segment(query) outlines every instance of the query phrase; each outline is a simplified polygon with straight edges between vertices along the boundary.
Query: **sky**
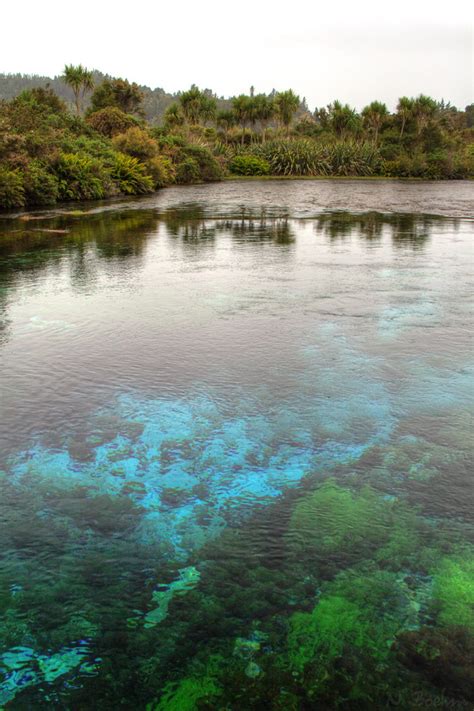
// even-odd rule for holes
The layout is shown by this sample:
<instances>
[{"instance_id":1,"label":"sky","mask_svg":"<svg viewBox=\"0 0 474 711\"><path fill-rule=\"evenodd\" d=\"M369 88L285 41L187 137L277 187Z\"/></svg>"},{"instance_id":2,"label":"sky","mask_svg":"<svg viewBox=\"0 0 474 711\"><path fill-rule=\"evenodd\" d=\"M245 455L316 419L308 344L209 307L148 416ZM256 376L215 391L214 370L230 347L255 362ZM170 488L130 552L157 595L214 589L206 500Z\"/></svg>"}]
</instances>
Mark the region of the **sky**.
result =
<instances>
[{"instance_id":1,"label":"sky","mask_svg":"<svg viewBox=\"0 0 474 711\"><path fill-rule=\"evenodd\" d=\"M302 97L306 97L309 107L322 106L337 98L359 109L374 99L382 100L393 110L400 95L413 96L424 93L462 107L474 101L473 18L474 4L468 0L400 0L390 3L379 0L324 0L243 0L233 3L211 0L133 0L83 0L75 4L54 0L3 0L1 11L0 72L54 75L60 74L65 64L82 64L109 74L170 91L186 90L193 83L227 97L248 91L252 84L257 93L292 88Z\"/></svg>"}]
</instances>

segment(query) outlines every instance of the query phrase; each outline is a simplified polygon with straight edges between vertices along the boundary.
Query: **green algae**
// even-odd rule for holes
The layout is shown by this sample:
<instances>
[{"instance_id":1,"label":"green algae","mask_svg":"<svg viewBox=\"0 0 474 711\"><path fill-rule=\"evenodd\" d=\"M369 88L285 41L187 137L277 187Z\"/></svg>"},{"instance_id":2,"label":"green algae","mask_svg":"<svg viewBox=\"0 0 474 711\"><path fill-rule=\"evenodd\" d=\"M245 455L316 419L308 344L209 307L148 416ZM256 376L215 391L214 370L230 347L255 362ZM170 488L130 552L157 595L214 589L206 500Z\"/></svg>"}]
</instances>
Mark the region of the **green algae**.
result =
<instances>
[{"instance_id":1,"label":"green algae","mask_svg":"<svg viewBox=\"0 0 474 711\"><path fill-rule=\"evenodd\" d=\"M157 703L152 702L146 706L147 711L196 711L198 702L211 701L220 693L221 689L217 679L223 660L219 655L210 655L204 668L198 674L198 669L189 675L176 682L167 682Z\"/></svg>"},{"instance_id":2,"label":"green algae","mask_svg":"<svg viewBox=\"0 0 474 711\"><path fill-rule=\"evenodd\" d=\"M467 550L462 555L444 558L439 565L434 576L434 587L433 594L440 607L438 619L442 625L456 625L463 626L474 633L474 556L472 550Z\"/></svg>"},{"instance_id":3,"label":"green algae","mask_svg":"<svg viewBox=\"0 0 474 711\"><path fill-rule=\"evenodd\" d=\"M383 571L358 572L341 573L327 588L311 613L297 612L290 617L289 623L288 646L290 663L300 672L308 662L315 661L327 664L351 650L361 650L378 662L388 659L391 645L396 635L403 627L415 624L418 608L412 601L405 583L394 574Z\"/></svg>"},{"instance_id":4,"label":"green algae","mask_svg":"<svg viewBox=\"0 0 474 711\"><path fill-rule=\"evenodd\" d=\"M297 503L291 516L288 540L291 547L297 550L313 549L323 558L339 552L346 554L360 553L364 549L377 547L388 538L388 525L391 519L391 503L383 500L368 486L355 493L338 485L334 479L328 479L320 487Z\"/></svg>"}]
</instances>

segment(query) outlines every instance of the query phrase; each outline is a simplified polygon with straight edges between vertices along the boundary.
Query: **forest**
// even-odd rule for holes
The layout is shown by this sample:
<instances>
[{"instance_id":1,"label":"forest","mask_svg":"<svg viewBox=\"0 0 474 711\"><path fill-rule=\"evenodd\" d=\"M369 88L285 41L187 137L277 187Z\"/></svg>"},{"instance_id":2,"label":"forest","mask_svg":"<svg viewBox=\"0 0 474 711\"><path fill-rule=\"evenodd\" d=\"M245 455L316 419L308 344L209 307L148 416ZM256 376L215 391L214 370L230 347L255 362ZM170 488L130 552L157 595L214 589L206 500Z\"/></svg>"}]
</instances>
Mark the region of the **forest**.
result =
<instances>
[{"instance_id":1,"label":"forest","mask_svg":"<svg viewBox=\"0 0 474 711\"><path fill-rule=\"evenodd\" d=\"M416 97L401 96L393 114L382 101L374 100L360 111L338 100L310 112L306 102L292 90L256 94L252 86L249 93L226 99L192 85L189 90L172 95L78 66L66 65L62 75L53 79L0 74L0 210L52 205L58 202L102 199L116 196L146 194L169 185L217 181L230 176L386 177L390 178L463 179L474 177L474 103L462 110L422 94Z\"/></svg>"}]
</instances>

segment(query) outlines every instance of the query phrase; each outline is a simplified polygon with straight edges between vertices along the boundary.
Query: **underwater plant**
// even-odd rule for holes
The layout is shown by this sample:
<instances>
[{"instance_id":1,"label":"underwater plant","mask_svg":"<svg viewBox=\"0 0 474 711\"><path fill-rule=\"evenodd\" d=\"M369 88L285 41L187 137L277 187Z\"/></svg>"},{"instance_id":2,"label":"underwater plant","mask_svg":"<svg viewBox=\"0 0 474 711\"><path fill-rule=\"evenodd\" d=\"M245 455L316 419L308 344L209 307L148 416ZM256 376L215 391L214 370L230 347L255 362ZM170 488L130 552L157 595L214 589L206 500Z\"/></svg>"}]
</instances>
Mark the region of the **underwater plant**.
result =
<instances>
[{"instance_id":1,"label":"underwater plant","mask_svg":"<svg viewBox=\"0 0 474 711\"><path fill-rule=\"evenodd\" d=\"M438 621L443 625L461 625L474 632L474 558L473 551L467 549L457 556L445 557L438 566L434 578L434 597L440 606Z\"/></svg>"}]
</instances>

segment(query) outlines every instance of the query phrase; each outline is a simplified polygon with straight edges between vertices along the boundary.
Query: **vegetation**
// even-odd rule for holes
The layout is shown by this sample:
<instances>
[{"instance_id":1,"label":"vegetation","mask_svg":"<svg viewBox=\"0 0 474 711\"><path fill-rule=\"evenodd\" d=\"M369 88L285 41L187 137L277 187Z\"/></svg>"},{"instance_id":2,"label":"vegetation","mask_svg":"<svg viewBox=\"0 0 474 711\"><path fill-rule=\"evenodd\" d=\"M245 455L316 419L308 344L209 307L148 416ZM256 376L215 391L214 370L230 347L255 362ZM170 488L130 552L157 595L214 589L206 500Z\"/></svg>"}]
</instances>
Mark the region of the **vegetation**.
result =
<instances>
[{"instance_id":1,"label":"vegetation","mask_svg":"<svg viewBox=\"0 0 474 711\"><path fill-rule=\"evenodd\" d=\"M293 90L273 92L269 95L249 93L225 100L195 86L166 102L160 127L147 122L149 90L123 79L108 77L80 66L66 65L62 78L40 87L33 78L7 77L10 94L25 81L31 87L8 101L0 102L0 210L52 204L59 200L89 200L123 194L140 194L171 184L218 180L227 174L254 176L375 176L450 179L468 178L474 176L474 113L472 105L462 111L424 95L415 98L401 97L393 115L382 102L373 101L360 112L338 100L311 113ZM63 86L71 95L58 90Z\"/></svg>"}]
</instances>

